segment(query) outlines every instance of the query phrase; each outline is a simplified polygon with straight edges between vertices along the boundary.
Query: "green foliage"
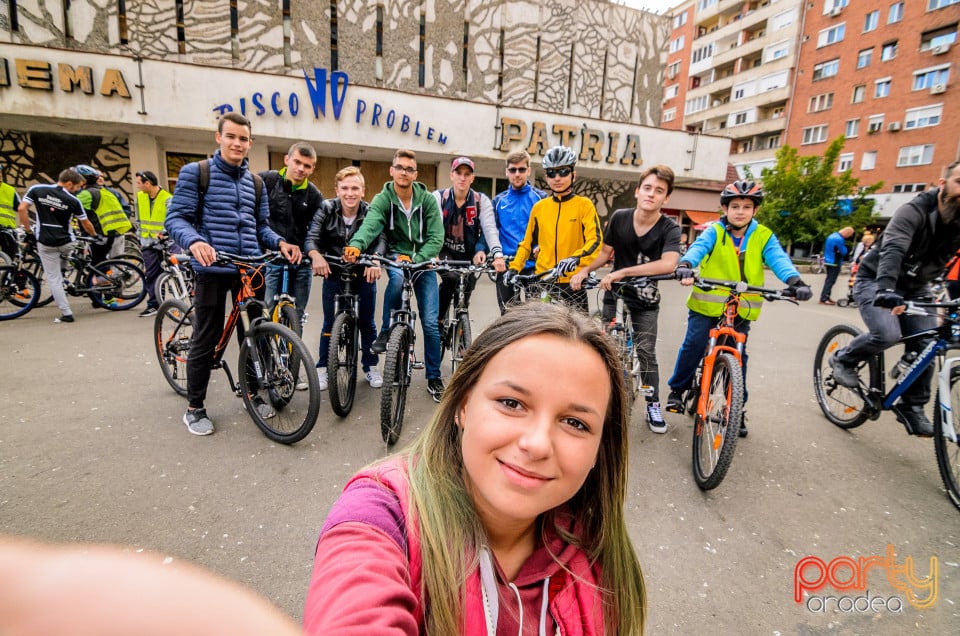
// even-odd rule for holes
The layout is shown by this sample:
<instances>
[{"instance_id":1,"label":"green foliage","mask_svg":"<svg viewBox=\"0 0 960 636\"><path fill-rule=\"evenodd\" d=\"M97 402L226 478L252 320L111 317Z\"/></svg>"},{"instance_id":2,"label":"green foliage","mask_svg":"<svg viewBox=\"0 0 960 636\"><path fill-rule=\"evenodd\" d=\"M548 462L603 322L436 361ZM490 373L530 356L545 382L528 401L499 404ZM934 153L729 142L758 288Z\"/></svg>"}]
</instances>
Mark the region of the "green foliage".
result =
<instances>
[{"instance_id":1,"label":"green foliage","mask_svg":"<svg viewBox=\"0 0 960 636\"><path fill-rule=\"evenodd\" d=\"M846 139L842 136L829 143L823 155L800 156L796 148L786 145L777 150L775 168L763 170L762 177L765 199L757 217L760 222L771 228L785 245L820 242L831 233L845 226L851 226L859 231L873 219L873 201L864 196L877 191L883 185L881 181L861 189L858 180L848 171L838 174L834 170ZM849 215L838 215L838 200L850 199L852 209Z\"/></svg>"}]
</instances>

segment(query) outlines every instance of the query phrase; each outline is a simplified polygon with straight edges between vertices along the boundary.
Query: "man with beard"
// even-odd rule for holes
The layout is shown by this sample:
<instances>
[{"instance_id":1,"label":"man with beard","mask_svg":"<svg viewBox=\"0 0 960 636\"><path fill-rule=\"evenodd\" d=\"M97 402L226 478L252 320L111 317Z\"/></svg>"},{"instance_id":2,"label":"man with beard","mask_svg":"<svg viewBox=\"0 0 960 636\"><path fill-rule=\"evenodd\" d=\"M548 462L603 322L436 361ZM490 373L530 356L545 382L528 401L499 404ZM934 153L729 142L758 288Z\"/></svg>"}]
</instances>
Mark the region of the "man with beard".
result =
<instances>
[{"instance_id":1,"label":"man with beard","mask_svg":"<svg viewBox=\"0 0 960 636\"><path fill-rule=\"evenodd\" d=\"M937 188L920 194L895 212L886 229L860 263L853 291L862 318L869 331L857 337L831 357L830 362L836 383L851 388L858 386L859 380L856 369L859 362L895 344L903 334L911 334L936 327L937 318L932 316L912 316L904 313L906 301L929 301L933 297L928 283L943 274L944 266L960 248L960 161L954 161L944 171ZM933 369L931 365L905 392L893 409L898 419L910 434L925 437L933 436L933 428L923 408L930 398ZM914 340L906 344L906 355L917 355L931 342L928 338Z\"/></svg>"}]
</instances>

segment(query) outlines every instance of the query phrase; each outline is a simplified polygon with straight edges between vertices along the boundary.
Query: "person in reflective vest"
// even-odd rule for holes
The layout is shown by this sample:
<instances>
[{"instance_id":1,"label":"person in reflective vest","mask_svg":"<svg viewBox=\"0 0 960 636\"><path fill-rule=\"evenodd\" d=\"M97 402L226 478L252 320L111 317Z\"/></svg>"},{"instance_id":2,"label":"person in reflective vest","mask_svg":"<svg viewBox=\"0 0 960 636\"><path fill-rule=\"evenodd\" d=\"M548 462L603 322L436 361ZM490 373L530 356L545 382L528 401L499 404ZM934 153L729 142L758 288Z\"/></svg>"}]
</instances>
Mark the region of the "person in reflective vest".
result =
<instances>
[{"instance_id":1,"label":"person in reflective vest","mask_svg":"<svg viewBox=\"0 0 960 636\"><path fill-rule=\"evenodd\" d=\"M5 183L2 178L3 169L3 165L0 163L0 229L15 229L18 223L17 216L17 212L20 202L20 198L15 189L11 186ZM0 236L0 249L11 257L15 257L17 249L16 240L12 235L3 232Z\"/></svg>"},{"instance_id":2,"label":"person in reflective vest","mask_svg":"<svg viewBox=\"0 0 960 636\"><path fill-rule=\"evenodd\" d=\"M76 171L84 177L86 184L77 196L90 218L100 236L104 237L102 243L92 246L91 251L94 263L99 263L107 258L115 241L122 240L122 235L132 230L132 224L124 212L122 204L116 196L106 188L98 185L97 181L100 175L98 170L88 165L82 164L75 167Z\"/></svg>"},{"instance_id":3,"label":"person in reflective vest","mask_svg":"<svg viewBox=\"0 0 960 636\"><path fill-rule=\"evenodd\" d=\"M164 229L167 200L171 197L170 193L160 187L156 174L150 171L136 172L135 178L138 191L136 212L139 229L139 237L145 272L145 282L148 293L148 302L146 307L138 316L147 317L155 315L160 303L156 295L155 284L162 270L163 249L157 244L157 239Z\"/></svg>"},{"instance_id":4,"label":"person in reflective vest","mask_svg":"<svg viewBox=\"0 0 960 636\"><path fill-rule=\"evenodd\" d=\"M722 216L719 221L712 223L691 245L678 264L676 274L683 285L693 285L695 267L700 266L700 276L704 278L743 281L752 286L764 286L764 266L769 267L778 278L792 288L798 300L808 301L812 296L811 288L803 282L788 256L771 230L753 218L763 199L763 187L751 181L737 181L726 186L721 195ZM666 411L683 414L683 395L690 387L708 342L710 329L714 327L722 314L728 294L727 290L705 290L695 286L687 302L689 312L686 333L677 358L673 374L668 382L670 389ZM751 322L759 317L763 298L756 294L743 294L734 328L745 335L749 332ZM742 362L744 384L746 388L747 355L745 350ZM748 431L742 420L739 435L744 438ZM744 404L749 395L744 388Z\"/></svg>"}]
</instances>

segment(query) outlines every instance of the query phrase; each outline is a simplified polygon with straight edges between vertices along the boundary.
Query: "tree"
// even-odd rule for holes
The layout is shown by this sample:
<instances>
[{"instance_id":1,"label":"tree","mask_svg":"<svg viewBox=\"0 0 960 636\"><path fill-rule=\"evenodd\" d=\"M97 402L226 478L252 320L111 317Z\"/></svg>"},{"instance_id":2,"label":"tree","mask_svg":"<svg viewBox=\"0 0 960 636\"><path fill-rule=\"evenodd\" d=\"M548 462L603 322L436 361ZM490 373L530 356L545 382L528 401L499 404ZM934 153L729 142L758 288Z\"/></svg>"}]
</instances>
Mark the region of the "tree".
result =
<instances>
[{"instance_id":1,"label":"tree","mask_svg":"<svg viewBox=\"0 0 960 636\"><path fill-rule=\"evenodd\" d=\"M764 169L761 176L766 198L758 214L758 220L772 229L781 241L789 247L796 243L807 243L811 245L822 240L831 233L845 226L861 228L867 225L873 216L873 200L865 197L882 187L883 181L861 188L849 170L837 175L835 168L846 138L841 136L829 143L823 155L800 156L797 149L785 144L776 152L776 167Z\"/></svg>"}]
</instances>

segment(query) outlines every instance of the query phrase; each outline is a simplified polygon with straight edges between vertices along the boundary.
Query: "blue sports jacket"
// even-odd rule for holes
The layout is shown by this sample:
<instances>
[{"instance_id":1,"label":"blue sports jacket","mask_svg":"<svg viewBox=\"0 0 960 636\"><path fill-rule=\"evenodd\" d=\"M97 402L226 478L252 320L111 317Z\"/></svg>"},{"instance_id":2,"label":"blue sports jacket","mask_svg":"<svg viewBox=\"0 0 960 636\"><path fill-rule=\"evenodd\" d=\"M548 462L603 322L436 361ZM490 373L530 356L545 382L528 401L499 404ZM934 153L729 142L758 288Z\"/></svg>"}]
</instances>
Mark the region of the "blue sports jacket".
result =
<instances>
[{"instance_id":1,"label":"blue sports jacket","mask_svg":"<svg viewBox=\"0 0 960 636\"><path fill-rule=\"evenodd\" d=\"M516 254L518 246L524 239L532 208L537 202L548 195L528 183L518 190L509 185L506 190L499 193L493 198L493 204L502 251L505 255L512 256ZM532 268L534 264L532 260L526 262L525 268Z\"/></svg>"}]
</instances>

